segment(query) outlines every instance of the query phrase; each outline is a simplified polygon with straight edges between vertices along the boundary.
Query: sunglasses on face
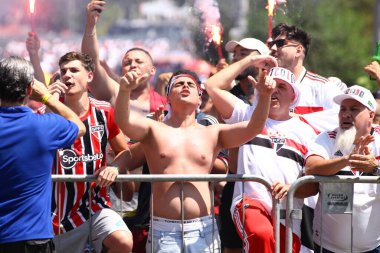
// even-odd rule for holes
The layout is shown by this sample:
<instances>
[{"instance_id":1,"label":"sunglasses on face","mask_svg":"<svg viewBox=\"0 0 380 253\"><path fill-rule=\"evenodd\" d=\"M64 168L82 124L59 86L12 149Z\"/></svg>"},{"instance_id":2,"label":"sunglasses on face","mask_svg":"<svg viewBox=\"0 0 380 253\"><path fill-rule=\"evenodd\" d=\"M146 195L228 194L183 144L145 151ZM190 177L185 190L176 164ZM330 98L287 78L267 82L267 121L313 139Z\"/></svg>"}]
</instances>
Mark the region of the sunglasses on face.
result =
<instances>
[{"instance_id":1,"label":"sunglasses on face","mask_svg":"<svg viewBox=\"0 0 380 253\"><path fill-rule=\"evenodd\" d=\"M269 48L272 48L275 44L277 48L280 48L288 44L290 41L286 39L276 39L278 40L274 40L270 42L268 42L268 43ZM297 46L297 44L291 44L293 45L288 45L290 46Z\"/></svg>"}]
</instances>

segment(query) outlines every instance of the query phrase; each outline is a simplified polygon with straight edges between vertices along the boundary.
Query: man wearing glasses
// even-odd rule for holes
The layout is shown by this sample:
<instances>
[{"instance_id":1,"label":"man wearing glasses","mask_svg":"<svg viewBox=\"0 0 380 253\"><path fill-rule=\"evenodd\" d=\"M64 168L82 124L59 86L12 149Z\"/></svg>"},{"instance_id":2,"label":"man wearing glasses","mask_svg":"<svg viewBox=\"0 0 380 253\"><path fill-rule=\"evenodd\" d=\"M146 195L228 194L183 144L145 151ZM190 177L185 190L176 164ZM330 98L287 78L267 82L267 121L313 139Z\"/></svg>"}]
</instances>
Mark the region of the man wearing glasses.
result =
<instances>
[{"instance_id":1,"label":"man wearing glasses","mask_svg":"<svg viewBox=\"0 0 380 253\"><path fill-rule=\"evenodd\" d=\"M338 106L334 104L332 98L336 95L343 92L335 85L329 85L327 79L319 75L306 70L303 64L305 58L308 52L311 39L309 35L306 32L299 28L282 23L280 23L272 30L272 41L268 42L268 45L271 51L271 55L276 58L280 67L283 67L291 71L296 76L296 83L301 93L299 102L292 112L298 114L307 114L332 109L338 112ZM325 128L330 128L330 126L316 126L317 130L321 131Z\"/></svg>"},{"instance_id":2,"label":"man wearing glasses","mask_svg":"<svg viewBox=\"0 0 380 253\"><path fill-rule=\"evenodd\" d=\"M330 82L325 78L319 75L306 70L303 64L304 60L307 55L311 39L307 33L298 27L281 23L272 29L272 41L268 42L268 46L271 51L271 55L277 58L279 66L288 69L295 75L297 88L301 91L299 101L292 111L302 119L313 127L317 133L327 130L332 130L338 126L337 118L339 106L333 102L333 97L342 93L342 90L336 82ZM312 223L316 198L313 197L305 199L303 210L303 216L301 228L302 232L301 237L302 245L311 249L313 248L312 233ZM309 252L304 247L301 252Z\"/></svg>"}]
</instances>

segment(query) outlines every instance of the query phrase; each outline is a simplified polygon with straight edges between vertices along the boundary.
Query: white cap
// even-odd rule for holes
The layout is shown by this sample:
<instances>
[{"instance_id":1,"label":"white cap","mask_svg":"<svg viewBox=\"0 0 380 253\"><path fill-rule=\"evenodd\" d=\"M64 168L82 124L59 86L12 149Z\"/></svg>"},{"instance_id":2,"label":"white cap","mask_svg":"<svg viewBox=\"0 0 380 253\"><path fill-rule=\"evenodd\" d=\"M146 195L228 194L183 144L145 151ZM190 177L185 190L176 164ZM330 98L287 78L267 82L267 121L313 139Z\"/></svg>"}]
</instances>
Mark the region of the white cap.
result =
<instances>
[{"instance_id":1,"label":"white cap","mask_svg":"<svg viewBox=\"0 0 380 253\"><path fill-rule=\"evenodd\" d=\"M244 48L247 49L252 50L256 50L262 55L269 55L270 51L268 47L261 41L257 39L253 38L244 38L238 42L233 40L228 42L227 43L225 46L226 51L232 53L237 45L239 45Z\"/></svg>"},{"instance_id":2,"label":"white cap","mask_svg":"<svg viewBox=\"0 0 380 253\"><path fill-rule=\"evenodd\" d=\"M348 99L353 99L359 102L365 106L371 111L376 111L376 101L373 96L371 92L367 89L363 87L358 85L354 85L346 89L343 94L338 95L333 98L334 102L340 105L343 100Z\"/></svg>"},{"instance_id":3,"label":"white cap","mask_svg":"<svg viewBox=\"0 0 380 253\"><path fill-rule=\"evenodd\" d=\"M292 72L287 69L279 67L274 67L272 68L271 68L268 74L268 76L271 76L275 81L280 80L284 81L292 87L295 94L294 99L290 105L290 108L292 108L296 106L299 100L300 96L300 92L295 82L295 76Z\"/></svg>"}]
</instances>

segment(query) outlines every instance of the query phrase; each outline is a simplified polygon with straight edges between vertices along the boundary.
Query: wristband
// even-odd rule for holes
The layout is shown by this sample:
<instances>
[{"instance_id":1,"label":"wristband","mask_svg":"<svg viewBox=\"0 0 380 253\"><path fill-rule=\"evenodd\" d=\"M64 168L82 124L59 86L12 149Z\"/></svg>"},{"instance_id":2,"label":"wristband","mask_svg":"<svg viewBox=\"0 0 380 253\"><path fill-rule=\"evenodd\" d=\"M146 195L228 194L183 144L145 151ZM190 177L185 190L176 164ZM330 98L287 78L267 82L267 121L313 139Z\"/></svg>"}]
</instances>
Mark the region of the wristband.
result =
<instances>
[{"instance_id":1,"label":"wristband","mask_svg":"<svg viewBox=\"0 0 380 253\"><path fill-rule=\"evenodd\" d=\"M52 96L49 92L49 94L44 95L42 98L41 102L44 104L46 104L46 103L50 98Z\"/></svg>"}]
</instances>

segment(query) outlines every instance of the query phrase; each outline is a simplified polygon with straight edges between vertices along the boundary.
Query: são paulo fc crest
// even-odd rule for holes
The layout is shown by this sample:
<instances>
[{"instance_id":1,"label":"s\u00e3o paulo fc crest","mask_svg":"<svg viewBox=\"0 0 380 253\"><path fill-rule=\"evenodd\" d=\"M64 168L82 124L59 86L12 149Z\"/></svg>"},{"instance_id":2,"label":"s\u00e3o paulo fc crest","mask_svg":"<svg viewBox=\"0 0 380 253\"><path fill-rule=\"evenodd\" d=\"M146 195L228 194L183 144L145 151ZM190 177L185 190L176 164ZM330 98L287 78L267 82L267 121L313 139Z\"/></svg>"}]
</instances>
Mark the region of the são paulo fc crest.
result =
<instances>
[{"instance_id":1,"label":"s\u00e3o paulo fc crest","mask_svg":"<svg viewBox=\"0 0 380 253\"><path fill-rule=\"evenodd\" d=\"M272 144L273 149L277 150L276 151L276 152L278 151L284 146L286 139L284 135L278 132L272 132L268 133L268 134Z\"/></svg>"},{"instance_id":2,"label":"s\u00e3o paulo fc crest","mask_svg":"<svg viewBox=\"0 0 380 253\"><path fill-rule=\"evenodd\" d=\"M104 125L97 125L93 126L90 126L90 131L91 135L95 137L99 140L101 140L103 136L104 132Z\"/></svg>"}]
</instances>

